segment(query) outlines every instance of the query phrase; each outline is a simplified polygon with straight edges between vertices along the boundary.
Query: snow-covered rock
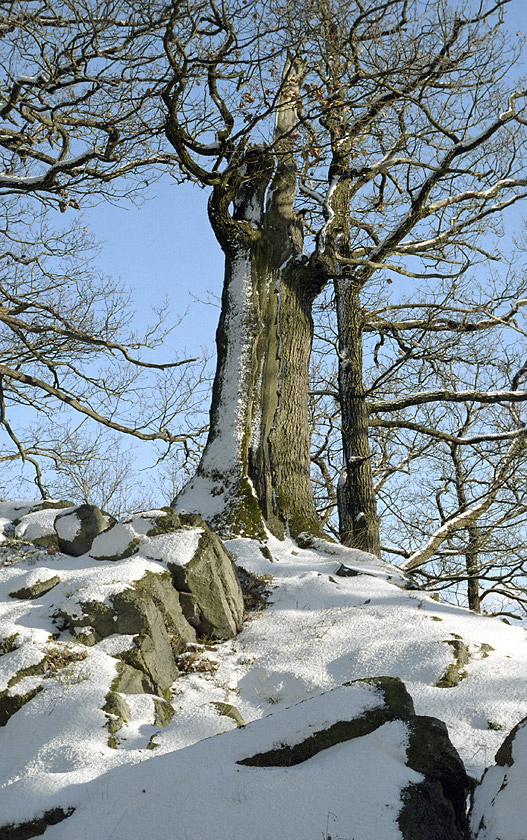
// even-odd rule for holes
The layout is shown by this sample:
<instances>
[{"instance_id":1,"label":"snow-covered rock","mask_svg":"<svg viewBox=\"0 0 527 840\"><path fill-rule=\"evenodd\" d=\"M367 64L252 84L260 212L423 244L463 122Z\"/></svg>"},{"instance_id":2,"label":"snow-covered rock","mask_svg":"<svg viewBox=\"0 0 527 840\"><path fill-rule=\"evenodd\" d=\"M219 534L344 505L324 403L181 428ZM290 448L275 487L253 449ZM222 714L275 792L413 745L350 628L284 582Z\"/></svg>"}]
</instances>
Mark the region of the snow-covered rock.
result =
<instances>
[{"instance_id":1,"label":"snow-covered rock","mask_svg":"<svg viewBox=\"0 0 527 840\"><path fill-rule=\"evenodd\" d=\"M455 750L474 779L479 779L509 730L527 715L527 646L525 630L430 598L377 558L324 542L302 548L288 540L230 540L216 570L208 572L200 552L208 545L212 564L218 543L201 521L165 510L144 512L122 521L135 552L120 560L96 559L90 553L75 557L38 549L24 541L0 544L0 694L4 701L0 731L0 836L17 836L13 826L24 825L25 838L45 831L46 840L141 840L145 836L191 836L206 840L297 840L348 840L436 840L457 838L464 813L464 777ZM525 840L513 830L525 819L519 787L523 771L520 727L511 750L513 765L490 768L477 792L474 812L492 815L476 840ZM206 638L194 638L205 626L202 599L215 586L227 629L235 618L221 579L232 573L233 556L256 609L237 635L222 641L211 631ZM357 737L334 739L334 724L345 722L344 732L393 702L372 678L379 674L406 685L416 712L403 711ZM324 747L287 766L251 766L245 761L261 754L297 751L313 740ZM255 593L268 592L265 610ZM13 503L7 521L20 519ZM423 819L428 808L436 824Z\"/></svg>"},{"instance_id":2,"label":"snow-covered rock","mask_svg":"<svg viewBox=\"0 0 527 840\"><path fill-rule=\"evenodd\" d=\"M471 818L471 824L474 840L524 840L527 829L527 803L525 795L525 788L527 777L527 718L523 718L511 731L495 755L495 765L487 769L480 783L474 791Z\"/></svg>"},{"instance_id":3,"label":"snow-covered rock","mask_svg":"<svg viewBox=\"0 0 527 840\"><path fill-rule=\"evenodd\" d=\"M89 550L95 538L110 527L110 524L96 505L83 504L57 515L54 522L54 527L57 534L59 547L62 552L74 556L81 556Z\"/></svg>"}]
</instances>

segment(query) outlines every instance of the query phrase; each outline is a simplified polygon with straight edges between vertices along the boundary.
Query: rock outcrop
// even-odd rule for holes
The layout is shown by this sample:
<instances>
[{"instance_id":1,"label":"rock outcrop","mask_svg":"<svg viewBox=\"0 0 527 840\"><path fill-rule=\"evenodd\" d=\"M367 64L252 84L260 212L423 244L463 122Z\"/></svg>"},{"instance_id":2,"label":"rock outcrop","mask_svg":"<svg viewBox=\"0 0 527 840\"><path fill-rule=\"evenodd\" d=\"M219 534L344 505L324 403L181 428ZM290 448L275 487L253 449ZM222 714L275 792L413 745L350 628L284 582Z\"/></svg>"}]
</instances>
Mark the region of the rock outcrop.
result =
<instances>
[{"instance_id":1,"label":"rock outcrop","mask_svg":"<svg viewBox=\"0 0 527 840\"><path fill-rule=\"evenodd\" d=\"M95 538L110 527L110 523L96 505L84 504L58 514L54 521L54 525L58 539L58 545L61 552L74 556L81 556L89 551Z\"/></svg>"},{"instance_id":2,"label":"rock outcrop","mask_svg":"<svg viewBox=\"0 0 527 840\"><path fill-rule=\"evenodd\" d=\"M170 573L166 571L160 574L147 573L131 587L125 588L110 597L110 604L95 600L81 603L82 617L74 604L69 612L68 604L63 605L60 615L77 639L89 645L95 644L108 637L117 634L130 638L124 649L116 655L129 667L120 670L116 688L127 693L150 693L164 695L178 675L176 659L186 645L196 639L195 631L184 618L177 593L172 585Z\"/></svg>"},{"instance_id":3,"label":"rock outcrop","mask_svg":"<svg viewBox=\"0 0 527 840\"><path fill-rule=\"evenodd\" d=\"M317 726L316 721L309 725L310 733L303 739L280 745L238 761L238 764L253 767L292 767L307 761L326 749L370 734L387 724L397 721L404 722L407 732L406 766L422 776L424 780L408 784L402 791L402 807L397 820L403 840L466 840L468 832L465 804L469 786L469 781L460 757L450 741L445 724L438 719L416 715L412 700L401 680L389 677L378 677L346 683L339 692L348 688L374 688L378 692L379 704L357 716L339 715L338 719L323 726ZM309 705L309 700L297 705L299 710L304 704Z\"/></svg>"},{"instance_id":4,"label":"rock outcrop","mask_svg":"<svg viewBox=\"0 0 527 840\"><path fill-rule=\"evenodd\" d=\"M476 840L520 840L527 835L527 804L525 796L525 783L527 776L527 718L523 718L509 733L495 755L495 765L487 768L480 783L476 787L472 796L471 819L472 837Z\"/></svg>"},{"instance_id":5,"label":"rock outcrop","mask_svg":"<svg viewBox=\"0 0 527 840\"><path fill-rule=\"evenodd\" d=\"M55 553L53 562L47 549L34 556L27 567L25 563L15 564L7 594L18 602L31 601L44 617L52 617L59 632L73 635L76 643L57 641L56 645L64 649L60 658L50 653L55 637L42 632L41 644L35 647L31 633L15 633L2 643L4 682L0 687L0 727L42 690L43 682L75 659L83 658L76 651L104 644L103 650L116 660L114 679L104 705L111 739L131 719L127 696L144 693L152 695L155 708L154 725L166 725L175 711L168 701L173 681L179 676L185 650L196 643L200 634L219 639L232 638L241 628L244 609L243 595L231 559L220 541L198 516L180 517L171 509L144 512L111 524L96 506L52 502L51 517L42 505L22 505L17 525L23 532L36 515L46 538L55 533L63 553L87 559L78 566L64 565Z\"/></svg>"}]
</instances>

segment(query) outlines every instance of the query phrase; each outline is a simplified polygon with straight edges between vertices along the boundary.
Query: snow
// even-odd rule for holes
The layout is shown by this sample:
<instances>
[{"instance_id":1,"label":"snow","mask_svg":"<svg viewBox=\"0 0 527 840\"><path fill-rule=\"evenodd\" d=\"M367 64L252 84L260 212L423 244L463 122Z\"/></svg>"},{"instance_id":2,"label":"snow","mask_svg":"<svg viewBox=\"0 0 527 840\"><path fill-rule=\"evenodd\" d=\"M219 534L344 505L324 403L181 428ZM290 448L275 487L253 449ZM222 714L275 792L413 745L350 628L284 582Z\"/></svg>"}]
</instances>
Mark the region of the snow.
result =
<instances>
[{"instance_id":1,"label":"snow","mask_svg":"<svg viewBox=\"0 0 527 840\"><path fill-rule=\"evenodd\" d=\"M27 540L34 540L38 537L43 537L51 534L55 534L54 524L58 514L64 512L59 510L52 510L47 509L36 511L25 516L15 529L15 537L23 537ZM57 533L66 540L74 540L80 530L81 524L77 517L72 515L61 518L57 524Z\"/></svg>"},{"instance_id":2,"label":"snow","mask_svg":"<svg viewBox=\"0 0 527 840\"><path fill-rule=\"evenodd\" d=\"M17 518L26 515L36 504L34 500L28 501L20 500L22 501L8 501L0 502L0 517L8 519L10 521Z\"/></svg>"},{"instance_id":3,"label":"snow","mask_svg":"<svg viewBox=\"0 0 527 840\"><path fill-rule=\"evenodd\" d=\"M519 728L514 739L512 751L513 763L512 767L493 766L487 770L481 786L477 791L472 817L472 827L476 840L525 840L525 809L517 806L525 799L525 781L527 777L527 724Z\"/></svg>"},{"instance_id":4,"label":"snow","mask_svg":"<svg viewBox=\"0 0 527 840\"><path fill-rule=\"evenodd\" d=\"M188 483L177 497L177 511L198 512L206 519L211 520L224 509L225 499L223 493L217 491L223 485L226 493L241 476L240 454L240 444L245 428L245 408L247 401L247 374L251 361L252 330L247 327L252 313L251 255L249 251L241 251L233 258L231 275L227 287L229 302L226 308L226 323L224 327L228 338L223 367L221 371L222 386L222 396L201 462L199 474Z\"/></svg>"},{"instance_id":5,"label":"snow","mask_svg":"<svg viewBox=\"0 0 527 840\"><path fill-rule=\"evenodd\" d=\"M96 537L93 542L89 553L92 557L97 558L110 557L122 554L128 548L130 544L137 536L135 530L131 524L127 523L117 523L109 529L103 532Z\"/></svg>"},{"instance_id":6,"label":"snow","mask_svg":"<svg viewBox=\"0 0 527 840\"><path fill-rule=\"evenodd\" d=\"M401 789L422 777L406 767L407 728L401 721L390 722L366 736L332 747L293 767L249 767L236 762L281 744L293 744L344 716L355 716L383 701L374 686L348 682L381 675L401 677L413 699L417 713L443 719L470 775L480 778L510 729L527 715L527 641L525 629L432 600L424 592L410 589L402 572L370 555L318 540L303 550L289 540L267 539L273 562L263 555L258 542L246 539L229 540L225 545L238 564L253 574L271 576L269 606L251 616L235 639L203 648L202 656L217 662L216 670L190 672L179 677L172 687L173 718L165 728L154 727L154 699L146 695L125 695L132 717L117 734L117 749L109 748L104 703L116 674L117 654L133 645L133 637L113 635L92 647L82 647L52 620L61 605L81 612L84 600L105 600L142 577L146 571L162 573L169 562L186 563L201 536L198 528L147 538L154 511L121 522L128 537L142 533L136 554L117 563L0 546L0 640L18 633L16 649L0 657L0 691L20 669L36 664L56 646L71 653L71 664L55 673L26 677L11 690L40 686L42 690L0 729L0 823L26 821L51 808L77 809L66 821L46 828L45 840L141 840L146 836L219 840L320 839L402 840L397 824ZM523 792L527 770L527 726L519 732L514 768L490 767L479 790L474 819L478 822L491 800L495 800L492 816L476 840L524 840L527 809ZM453 689L436 686L454 656L449 641L462 638L470 653L465 678ZM8 595L35 578L42 579L58 574L61 584L34 601L15 600ZM230 717L220 715L214 703L233 703L248 725L239 729ZM358 573L351 577L338 576L342 565Z\"/></svg>"},{"instance_id":7,"label":"snow","mask_svg":"<svg viewBox=\"0 0 527 840\"><path fill-rule=\"evenodd\" d=\"M143 553L150 559L157 560L162 560L167 564L182 566L187 565L195 555L199 542L205 529L185 529L173 534L160 535L152 538L148 541L148 545L143 549Z\"/></svg>"},{"instance_id":8,"label":"snow","mask_svg":"<svg viewBox=\"0 0 527 840\"><path fill-rule=\"evenodd\" d=\"M319 235L319 243L318 247L320 253L324 253L325 249L327 231L335 216L335 213L332 206L333 195L340 182L340 176L334 176L328 186L327 194L324 202L323 202L326 218L325 223L321 229Z\"/></svg>"}]
</instances>

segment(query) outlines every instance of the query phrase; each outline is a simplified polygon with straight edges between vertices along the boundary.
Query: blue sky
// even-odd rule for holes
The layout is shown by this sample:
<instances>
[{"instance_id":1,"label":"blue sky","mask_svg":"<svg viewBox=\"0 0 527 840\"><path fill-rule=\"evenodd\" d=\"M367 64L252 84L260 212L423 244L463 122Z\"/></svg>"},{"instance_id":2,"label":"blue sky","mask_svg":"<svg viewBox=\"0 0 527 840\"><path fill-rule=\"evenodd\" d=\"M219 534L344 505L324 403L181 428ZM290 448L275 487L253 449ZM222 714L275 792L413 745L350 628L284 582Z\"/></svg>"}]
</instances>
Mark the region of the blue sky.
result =
<instances>
[{"instance_id":1,"label":"blue sky","mask_svg":"<svg viewBox=\"0 0 527 840\"><path fill-rule=\"evenodd\" d=\"M166 177L153 184L144 202L139 206L123 203L119 205L101 204L86 213L85 222L94 237L103 245L98 263L105 273L121 278L132 293L133 303L140 322L149 323L152 306L160 305L168 295L172 318L190 310L180 327L172 333L167 342L165 358L169 358L175 349L194 354L204 345L212 346L219 311L216 306L199 303L197 299L204 300L221 294L223 275L223 256L208 223L206 206L207 192L189 184L180 185Z\"/></svg>"},{"instance_id":2,"label":"blue sky","mask_svg":"<svg viewBox=\"0 0 527 840\"><path fill-rule=\"evenodd\" d=\"M208 223L206 209L207 192L189 184L179 185L167 177L153 184L144 203L139 207L124 203L119 206L104 203L87 212L84 223L102 245L99 266L106 273L121 278L131 291L139 323L148 323L151 307L160 304L168 295L172 317L189 310L184 322L168 339L163 357L170 359L175 349L195 355L204 344L212 349L219 310L214 306L201 304L194 298L207 299L209 292L218 297L221 293L223 274L223 256ZM527 34L527 0L510 0L507 16L511 32ZM522 214L527 216L527 208L510 211L509 224L520 223Z\"/></svg>"}]
</instances>

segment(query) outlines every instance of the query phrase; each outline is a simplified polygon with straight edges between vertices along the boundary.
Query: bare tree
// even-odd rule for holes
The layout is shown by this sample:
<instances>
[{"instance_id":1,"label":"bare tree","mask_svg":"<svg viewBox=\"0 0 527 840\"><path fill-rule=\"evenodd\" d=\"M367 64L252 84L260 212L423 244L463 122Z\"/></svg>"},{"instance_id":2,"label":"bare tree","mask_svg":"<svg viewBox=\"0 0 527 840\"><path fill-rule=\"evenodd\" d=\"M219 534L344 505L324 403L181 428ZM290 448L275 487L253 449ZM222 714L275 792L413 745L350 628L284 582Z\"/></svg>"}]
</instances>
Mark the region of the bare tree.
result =
<instances>
[{"instance_id":1,"label":"bare tree","mask_svg":"<svg viewBox=\"0 0 527 840\"><path fill-rule=\"evenodd\" d=\"M481 256L481 230L527 193L524 172L524 91L508 74L517 57L501 36L505 0L466 4L457 10L435 0L418 7L404 0L314 0L308 3L245 0L115 4L69 1L52 6L29 1L12 5L3 23L4 43L16 46L15 58L4 61L4 102L6 175L0 189L35 194L68 210L92 184L104 192L121 176L161 165L210 189L209 218L226 261L209 435L196 475L178 494L176 505L204 513L215 525L263 537L265 523L276 535L321 532L310 480L308 377L313 330L313 301L332 280L337 298L339 371L346 477L342 492L346 541L377 550L362 353L364 295L374 282L399 275L416 279L448 271L454 279Z\"/></svg>"},{"instance_id":2,"label":"bare tree","mask_svg":"<svg viewBox=\"0 0 527 840\"><path fill-rule=\"evenodd\" d=\"M45 210L37 217L13 198L3 208L3 249L0 255L0 428L4 436L0 459L5 463L24 462L34 466L35 480L43 496L48 492L42 474L43 464L62 465L58 452L68 439L68 433L60 444L59 429L72 415L139 440L188 447L200 432L191 423L183 433L168 431L196 403L193 394L202 365L190 371L190 359L159 363L145 359L144 353L161 347L167 331L162 326L163 312L143 337L136 335L130 325L131 314L128 297L121 286L95 272L90 259L95 249L81 227L53 229L49 227Z\"/></svg>"},{"instance_id":3,"label":"bare tree","mask_svg":"<svg viewBox=\"0 0 527 840\"><path fill-rule=\"evenodd\" d=\"M459 278L454 287L445 279L431 291L426 289L396 303L371 297L364 313L363 341L368 365L365 374L365 398L368 415L370 456L374 495L380 513L382 549L431 588L460 591L471 609L479 610L483 600L488 611L497 591L520 606L526 598L520 559L525 538L525 449L527 442L523 413L525 365L523 352L526 324L525 278L516 272L485 272L481 266L478 277ZM334 494L342 468L340 412L335 367L320 365L311 395L325 424L314 437ZM322 335L322 349L338 340L331 319ZM330 491L321 502L331 503Z\"/></svg>"}]
</instances>

